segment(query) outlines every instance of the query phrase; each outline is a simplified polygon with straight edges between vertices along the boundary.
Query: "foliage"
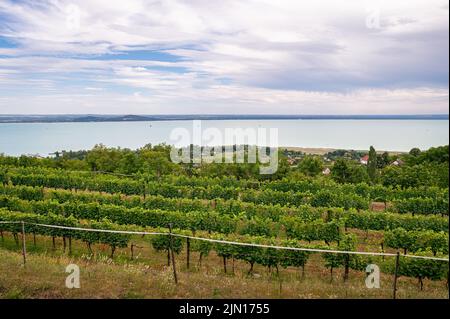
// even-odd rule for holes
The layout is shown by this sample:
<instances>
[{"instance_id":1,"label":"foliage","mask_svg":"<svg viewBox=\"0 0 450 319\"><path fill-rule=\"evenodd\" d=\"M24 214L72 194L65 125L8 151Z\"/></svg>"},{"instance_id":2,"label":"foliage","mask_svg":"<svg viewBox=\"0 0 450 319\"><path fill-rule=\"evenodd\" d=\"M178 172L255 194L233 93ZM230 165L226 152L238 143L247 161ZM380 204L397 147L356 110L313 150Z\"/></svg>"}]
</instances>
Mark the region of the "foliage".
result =
<instances>
[{"instance_id":1,"label":"foliage","mask_svg":"<svg viewBox=\"0 0 450 319\"><path fill-rule=\"evenodd\" d=\"M371 183L375 183L377 179L377 166L378 168L377 159L377 154L373 146L371 146L369 152L369 159L367 165L368 175L371 182Z\"/></svg>"},{"instance_id":2,"label":"foliage","mask_svg":"<svg viewBox=\"0 0 450 319\"><path fill-rule=\"evenodd\" d=\"M338 183L352 183L354 184L366 182L370 179L366 169L360 165L355 164L355 163L345 159L340 159L336 160L331 171L331 175L333 179Z\"/></svg>"},{"instance_id":3,"label":"foliage","mask_svg":"<svg viewBox=\"0 0 450 319\"><path fill-rule=\"evenodd\" d=\"M299 171L309 176L316 176L322 172L323 168L323 163L321 159L319 157L315 156L306 156L299 162L298 167Z\"/></svg>"},{"instance_id":4,"label":"foliage","mask_svg":"<svg viewBox=\"0 0 450 319\"><path fill-rule=\"evenodd\" d=\"M449 240L448 233L443 232L423 231L407 231L402 228L398 228L384 232L384 242L386 246L399 249L403 249L405 254L409 251L414 252L425 250L431 250L435 256L438 252L448 254L448 250Z\"/></svg>"},{"instance_id":5,"label":"foliage","mask_svg":"<svg viewBox=\"0 0 450 319\"><path fill-rule=\"evenodd\" d=\"M172 248L174 252L178 254L182 251L183 247L183 242L182 238L166 235L155 235L151 237L151 243L153 248L157 251L169 251L172 244Z\"/></svg>"}]
</instances>

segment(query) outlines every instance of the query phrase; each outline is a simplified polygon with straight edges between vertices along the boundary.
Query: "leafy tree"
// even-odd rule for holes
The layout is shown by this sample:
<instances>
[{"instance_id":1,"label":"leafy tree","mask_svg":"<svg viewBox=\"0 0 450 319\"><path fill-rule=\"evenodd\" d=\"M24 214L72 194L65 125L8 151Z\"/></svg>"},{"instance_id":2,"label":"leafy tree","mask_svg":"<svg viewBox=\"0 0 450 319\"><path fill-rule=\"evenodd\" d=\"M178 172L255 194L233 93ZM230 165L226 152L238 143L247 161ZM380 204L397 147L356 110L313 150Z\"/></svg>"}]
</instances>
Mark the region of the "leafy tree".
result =
<instances>
[{"instance_id":1,"label":"leafy tree","mask_svg":"<svg viewBox=\"0 0 450 319\"><path fill-rule=\"evenodd\" d=\"M118 165L116 171L123 174L132 174L138 171L139 169L140 163L138 157L134 152L129 151L124 154L123 154L121 159L119 160Z\"/></svg>"},{"instance_id":2,"label":"leafy tree","mask_svg":"<svg viewBox=\"0 0 450 319\"><path fill-rule=\"evenodd\" d=\"M366 182L370 181L369 180L369 179L367 171L364 166L352 164L350 167L349 173L350 173L349 177L347 181L354 184Z\"/></svg>"},{"instance_id":3,"label":"leafy tree","mask_svg":"<svg viewBox=\"0 0 450 319\"><path fill-rule=\"evenodd\" d=\"M164 175L181 172L182 168L177 164L172 162L166 152L149 150L143 150L139 152L142 161L142 165L140 169L141 172L153 174L159 178Z\"/></svg>"},{"instance_id":4,"label":"leafy tree","mask_svg":"<svg viewBox=\"0 0 450 319\"><path fill-rule=\"evenodd\" d=\"M120 154L118 150L112 148L108 148L102 144L98 144L90 151L89 151L86 157L86 160L90 167L94 171L100 171L115 172L116 166L120 159Z\"/></svg>"},{"instance_id":5,"label":"leafy tree","mask_svg":"<svg viewBox=\"0 0 450 319\"><path fill-rule=\"evenodd\" d=\"M349 162L347 160L339 158L340 159L337 159L333 166L333 168L331 172L332 178L336 181L340 183L344 183L348 181L350 177L351 174Z\"/></svg>"},{"instance_id":6,"label":"leafy tree","mask_svg":"<svg viewBox=\"0 0 450 319\"><path fill-rule=\"evenodd\" d=\"M323 169L323 163L321 159L319 157L315 156L308 155L303 158L299 164L298 167L299 170L306 175L311 176L315 176L321 173Z\"/></svg>"},{"instance_id":7,"label":"leafy tree","mask_svg":"<svg viewBox=\"0 0 450 319\"><path fill-rule=\"evenodd\" d=\"M369 152L369 158L367 166L368 173L370 181L373 183L376 181L377 177L377 154L373 146L371 146Z\"/></svg>"},{"instance_id":8,"label":"leafy tree","mask_svg":"<svg viewBox=\"0 0 450 319\"><path fill-rule=\"evenodd\" d=\"M421 150L418 148L412 148L409 153L409 155L416 157L417 157L421 154Z\"/></svg>"},{"instance_id":9,"label":"leafy tree","mask_svg":"<svg viewBox=\"0 0 450 319\"><path fill-rule=\"evenodd\" d=\"M447 188L449 184L449 169L448 164L444 163L439 163L441 164L425 162L424 164L398 166L389 166L382 170L381 175L381 183L386 186L406 188L410 187L427 186L436 186L444 188Z\"/></svg>"},{"instance_id":10,"label":"leafy tree","mask_svg":"<svg viewBox=\"0 0 450 319\"><path fill-rule=\"evenodd\" d=\"M405 156L406 162L410 165L416 165L428 163L440 164L445 163L449 164L449 146L433 147L425 151L419 152L415 149L412 149L409 154Z\"/></svg>"},{"instance_id":11,"label":"leafy tree","mask_svg":"<svg viewBox=\"0 0 450 319\"><path fill-rule=\"evenodd\" d=\"M338 159L334 164L331 171L331 175L334 180L339 183L360 183L368 181L368 176L367 169L348 160L342 159Z\"/></svg>"},{"instance_id":12,"label":"leafy tree","mask_svg":"<svg viewBox=\"0 0 450 319\"><path fill-rule=\"evenodd\" d=\"M378 169L382 169L390 164L390 157L388 152L383 152L385 153L379 154L377 156L377 167Z\"/></svg>"}]
</instances>

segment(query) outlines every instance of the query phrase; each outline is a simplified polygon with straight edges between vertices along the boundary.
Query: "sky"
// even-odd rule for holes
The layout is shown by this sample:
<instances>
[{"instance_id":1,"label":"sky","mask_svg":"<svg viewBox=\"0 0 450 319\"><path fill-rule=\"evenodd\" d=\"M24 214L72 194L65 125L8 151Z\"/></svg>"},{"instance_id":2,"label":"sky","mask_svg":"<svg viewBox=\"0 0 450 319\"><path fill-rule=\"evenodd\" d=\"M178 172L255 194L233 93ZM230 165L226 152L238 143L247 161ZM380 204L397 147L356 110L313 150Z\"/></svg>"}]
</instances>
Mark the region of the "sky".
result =
<instances>
[{"instance_id":1,"label":"sky","mask_svg":"<svg viewBox=\"0 0 450 319\"><path fill-rule=\"evenodd\" d=\"M449 8L447 0L397 0L393 1L337 0L300 1L296 0L226 0L222 1L200 0L133 0L121 1L99 0L59 1L0 0L0 114L398 114L448 114L449 92Z\"/></svg>"}]
</instances>

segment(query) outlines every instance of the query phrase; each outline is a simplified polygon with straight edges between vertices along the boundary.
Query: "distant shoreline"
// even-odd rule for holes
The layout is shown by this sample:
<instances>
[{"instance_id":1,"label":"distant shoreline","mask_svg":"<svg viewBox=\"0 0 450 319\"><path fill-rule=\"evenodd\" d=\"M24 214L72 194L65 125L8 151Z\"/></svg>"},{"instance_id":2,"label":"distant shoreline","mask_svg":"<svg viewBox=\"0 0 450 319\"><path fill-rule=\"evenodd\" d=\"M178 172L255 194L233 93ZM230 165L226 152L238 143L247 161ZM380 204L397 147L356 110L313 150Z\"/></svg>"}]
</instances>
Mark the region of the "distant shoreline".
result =
<instances>
[{"instance_id":1,"label":"distant shoreline","mask_svg":"<svg viewBox=\"0 0 450 319\"><path fill-rule=\"evenodd\" d=\"M185 115L111 115L95 114L76 115L72 114L50 115L5 115L0 114L0 123L76 123L99 122L131 122L154 121L184 121L201 120L205 121L212 120L449 120L449 114L414 115L224 115L210 115L206 114L202 115L189 114Z\"/></svg>"}]
</instances>

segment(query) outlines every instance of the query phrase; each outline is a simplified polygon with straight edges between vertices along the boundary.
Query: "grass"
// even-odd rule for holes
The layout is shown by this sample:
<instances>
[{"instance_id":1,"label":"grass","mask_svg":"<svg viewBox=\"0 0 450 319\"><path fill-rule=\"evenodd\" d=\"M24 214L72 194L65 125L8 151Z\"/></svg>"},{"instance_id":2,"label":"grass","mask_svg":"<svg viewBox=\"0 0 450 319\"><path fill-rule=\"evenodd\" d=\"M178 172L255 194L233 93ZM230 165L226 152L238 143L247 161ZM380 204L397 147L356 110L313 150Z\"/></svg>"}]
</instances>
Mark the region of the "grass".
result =
<instances>
[{"instance_id":1,"label":"grass","mask_svg":"<svg viewBox=\"0 0 450 319\"><path fill-rule=\"evenodd\" d=\"M248 264L236 260L234 273L230 273L232 268L230 260L228 267L229 273L224 274L221 258L213 254L203 259L201 268L197 265L198 254L191 252L191 267L187 270L184 251L176 257L176 262L179 281L177 286L174 281L172 267L168 267L166 255L153 250L145 239L133 237L133 241L143 248L136 249L135 259L130 260L130 249L119 249L113 261L109 257L109 248L102 245L94 245L94 255L89 255L84 244L74 241L72 255L63 252L61 240L57 240L57 248L53 250L50 238L37 236L37 246L33 245L31 236L28 237L27 253L27 265L23 267L21 252L10 235L5 233L4 241L0 241L0 298L184 298L392 298L393 275L381 274L381 289L368 289L365 285L365 273L351 270L349 281L343 283L343 269L336 269L331 282L329 270L324 267L320 255L313 255L308 263L303 278L299 269L292 268L280 269L279 275L260 266L255 266L254 274L248 275ZM416 279L401 277L398 282L398 298L449 298L448 290L444 281L424 281L424 291L420 291ZM81 289L69 289L65 287L66 274L65 267L72 263L78 264L81 272Z\"/></svg>"}]
</instances>

